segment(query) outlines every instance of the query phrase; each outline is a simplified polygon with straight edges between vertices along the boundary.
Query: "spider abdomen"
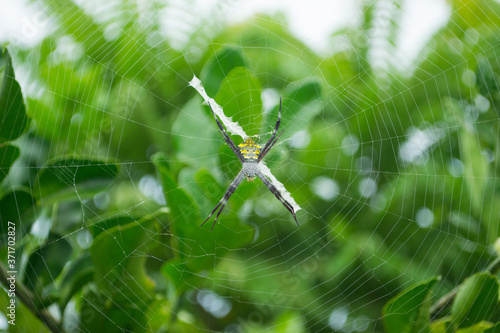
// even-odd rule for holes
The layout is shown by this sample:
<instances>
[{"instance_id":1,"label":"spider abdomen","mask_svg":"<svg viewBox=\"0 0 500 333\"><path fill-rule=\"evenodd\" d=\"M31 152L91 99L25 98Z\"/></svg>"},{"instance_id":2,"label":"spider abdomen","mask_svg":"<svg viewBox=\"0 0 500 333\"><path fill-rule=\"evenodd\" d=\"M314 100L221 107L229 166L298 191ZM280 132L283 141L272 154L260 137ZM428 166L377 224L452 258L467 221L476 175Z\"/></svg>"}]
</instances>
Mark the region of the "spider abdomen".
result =
<instances>
[{"instance_id":1,"label":"spider abdomen","mask_svg":"<svg viewBox=\"0 0 500 333\"><path fill-rule=\"evenodd\" d=\"M251 138L247 138L244 143L242 143L238 146L243 157L245 161L248 161L257 160L260 153L261 147L254 142Z\"/></svg>"}]
</instances>

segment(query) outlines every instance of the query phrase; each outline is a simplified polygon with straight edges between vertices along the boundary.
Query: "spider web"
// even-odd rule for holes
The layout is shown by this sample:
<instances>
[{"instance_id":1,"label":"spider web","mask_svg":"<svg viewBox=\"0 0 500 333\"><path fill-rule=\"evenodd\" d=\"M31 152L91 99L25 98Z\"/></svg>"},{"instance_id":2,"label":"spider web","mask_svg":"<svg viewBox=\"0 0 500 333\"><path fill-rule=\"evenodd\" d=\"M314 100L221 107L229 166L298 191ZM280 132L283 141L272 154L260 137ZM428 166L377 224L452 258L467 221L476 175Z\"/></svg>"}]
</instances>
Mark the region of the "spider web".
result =
<instances>
[{"instance_id":1,"label":"spider web","mask_svg":"<svg viewBox=\"0 0 500 333\"><path fill-rule=\"evenodd\" d=\"M376 1L327 4L321 0L290 4L284 1L244 3L239 1L115 1L73 1L89 20L61 29L71 11L56 0L27 5L35 32L27 38L22 26L8 28L21 33L12 38L16 73L34 120L32 133L19 143L27 148L4 183L13 188L31 181L26 172L36 173L47 159L68 154L105 158L104 166L120 166L120 173L112 174L113 186L89 198L79 188L76 178L59 179L76 194L76 200L60 205L57 218L47 213L53 206L42 201L42 211L31 228L23 231L45 241L49 229L60 231L61 237L47 244L69 241L82 252L93 247L98 233L109 233L114 248L124 255L71 299L63 314L54 305L49 308L54 317L63 318L68 331L91 331L78 322L101 315L110 331L166 331L163 321L176 319L180 330L242 332L264 331L355 332L383 332L382 306L402 289L440 275L436 294L443 295L470 275L485 268L493 257L498 221L498 111L477 84L498 65L499 33L491 28L499 18L495 1L486 1L470 9L464 4L428 1ZM301 227L297 229L290 214L260 182L242 184L231 198L213 234L202 234L216 246L201 256L192 249L205 240L175 233L173 193L185 193L193 199L193 206L179 207L178 220L189 220L196 209L203 221L239 170L237 160L225 147L212 118L202 110L202 100L188 84L193 76L200 76L209 57L222 48L233 47L245 55L245 64L262 83L261 103L263 112L262 121L248 118L248 106L223 111L255 130L262 143L270 136L280 95L284 103L282 127L287 133L269 156L268 167L302 209L297 215ZM114 216L134 218L148 216L163 227L155 231L146 219L112 233L100 223ZM112 48L84 52L86 38L94 38L94 33L102 34ZM38 66L43 51L34 46L50 38L49 73L42 73ZM74 108L69 122L50 108L50 98L66 100L65 108ZM105 69L87 87L71 73L77 68L90 77L95 64ZM323 89L304 105L300 89L316 79ZM166 189L157 165L178 170L173 186ZM129 272L130 265L143 265L147 264L146 276L156 287L146 290L145 277ZM251 236L244 244L231 247L235 240L217 236L218 228L235 238ZM103 305L123 310L127 324L112 316ZM75 86L74 90L56 90L43 79ZM147 57L127 63L127 54L133 54L138 46ZM196 181L202 168L213 183ZM121 53L125 57L113 63L106 54ZM151 109L163 109L168 116L150 116ZM131 232L140 236L141 242L131 247ZM190 265L200 264L205 268L192 274ZM215 66L226 66L225 59L215 57ZM465 18L488 21L472 26ZM168 262L175 251L182 262ZM130 43L120 44L119 36L127 36ZM245 28L255 33L254 39L245 35ZM46 115L53 125L39 123ZM36 136L45 140L40 150ZM97 32L84 28L90 22ZM175 82L173 89L162 82ZM127 302L139 304L132 310Z\"/></svg>"}]
</instances>

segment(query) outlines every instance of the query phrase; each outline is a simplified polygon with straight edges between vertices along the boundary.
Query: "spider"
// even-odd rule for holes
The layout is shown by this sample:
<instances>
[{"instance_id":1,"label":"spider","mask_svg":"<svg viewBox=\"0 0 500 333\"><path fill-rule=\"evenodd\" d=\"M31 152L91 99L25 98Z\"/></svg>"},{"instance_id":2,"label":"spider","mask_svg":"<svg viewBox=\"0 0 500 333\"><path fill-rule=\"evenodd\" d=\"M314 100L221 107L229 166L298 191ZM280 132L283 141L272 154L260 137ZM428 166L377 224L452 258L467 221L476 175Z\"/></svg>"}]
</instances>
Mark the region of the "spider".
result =
<instances>
[{"instance_id":1,"label":"spider","mask_svg":"<svg viewBox=\"0 0 500 333\"><path fill-rule=\"evenodd\" d=\"M217 118L209 102L208 103L223 137L226 142L238 159L242 164L242 169L232 182L222 198L207 218L200 226L203 226L218 209L219 209L211 229L213 229L220 215L231 196L244 178L246 176L247 181L253 181L257 176L294 217L298 227L299 225L292 205L283 197L279 191L266 176L261 173L258 165L265 156L270 150L280 137L283 132L282 130L276 138L276 135L280 124L281 114L281 97L280 100L279 113L275 128L271 137L262 150L251 138L247 138L243 143L239 144L237 148L232 140L224 129L221 123Z\"/></svg>"}]
</instances>

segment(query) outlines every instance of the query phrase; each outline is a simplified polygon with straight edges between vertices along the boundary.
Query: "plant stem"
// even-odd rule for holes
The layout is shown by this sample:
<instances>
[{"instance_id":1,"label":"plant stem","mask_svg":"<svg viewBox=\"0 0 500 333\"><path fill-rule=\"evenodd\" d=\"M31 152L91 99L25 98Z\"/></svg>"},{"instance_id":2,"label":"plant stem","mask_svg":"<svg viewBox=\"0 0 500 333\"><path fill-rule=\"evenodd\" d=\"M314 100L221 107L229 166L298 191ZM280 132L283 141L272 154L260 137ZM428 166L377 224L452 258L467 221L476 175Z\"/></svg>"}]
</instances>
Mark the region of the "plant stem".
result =
<instances>
[{"instance_id":1,"label":"plant stem","mask_svg":"<svg viewBox=\"0 0 500 333\"><path fill-rule=\"evenodd\" d=\"M452 290L442 297L435 303L431 306L430 311L430 315L431 319L436 318L440 313L442 311L452 304L461 286L461 284L452 289ZM497 274L500 269L500 257L498 257L483 271L493 274Z\"/></svg>"},{"instance_id":2,"label":"plant stem","mask_svg":"<svg viewBox=\"0 0 500 333\"><path fill-rule=\"evenodd\" d=\"M21 282L16 279L15 284L15 294L33 314L37 316L48 329L52 332L57 333L64 332L61 326L61 323L54 318L46 309L38 310L33 300L33 296L30 290L27 289ZM0 263L0 282L5 285L5 286L8 291L9 287L8 274L6 269L2 263Z\"/></svg>"}]
</instances>

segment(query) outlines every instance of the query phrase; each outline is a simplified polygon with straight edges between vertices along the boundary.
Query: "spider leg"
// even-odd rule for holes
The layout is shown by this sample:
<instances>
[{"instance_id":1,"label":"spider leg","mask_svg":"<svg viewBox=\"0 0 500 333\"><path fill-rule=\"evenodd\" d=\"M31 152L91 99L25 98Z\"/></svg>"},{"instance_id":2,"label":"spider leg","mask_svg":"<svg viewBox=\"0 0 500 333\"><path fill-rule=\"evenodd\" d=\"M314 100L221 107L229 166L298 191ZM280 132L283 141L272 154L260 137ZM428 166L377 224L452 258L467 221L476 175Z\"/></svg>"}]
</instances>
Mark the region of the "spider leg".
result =
<instances>
[{"instance_id":1,"label":"spider leg","mask_svg":"<svg viewBox=\"0 0 500 333\"><path fill-rule=\"evenodd\" d=\"M217 210L218 209L219 209L214 222L211 229L212 231L220 215L228 201L231 196L244 178L244 174L241 170L240 172L233 181L228 188L225 193L223 197L210 214L207 218L200 226L200 227L204 225Z\"/></svg>"},{"instance_id":2,"label":"spider leg","mask_svg":"<svg viewBox=\"0 0 500 333\"><path fill-rule=\"evenodd\" d=\"M281 131L279 135L272 141L264 152L263 150L263 154L259 155L259 157L258 161L259 163L262 159L270 150L278 140L281 136L284 131L285 130Z\"/></svg>"},{"instance_id":3,"label":"spider leg","mask_svg":"<svg viewBox=\"0 0 500 333\"><path fill-rule=\"evenodd\" d=\"M277 138L275 139L280 123L281 117L281 110L282 104L281 99L280 97L280 102L278 120L277 120L275 128L271 137L268 141L259 155L257 162L260 162L269 151L279 138L283 132L283 131L279 134Z\"/></svg>"},{"instance_id":4,"label":"spider leg","mask_svg":"<svg viewBox=\"0 0 500 333\"><path fill-rule=\"evenodd\" d=\"M286 199L285 200L279 191L271 182L268 178L259 171L257 175L266 186L287 209L293 216L296 222L297 226L298 228L299 226L293 207Z\"/></svg>"},{"instance_id":5,"label":"spider leg","mask_svg":"<svg viewBox=\"0 0 500 333\"><path fill-rule=\"evenodd\" d=\"M237 148L232 140L224 129L221 123L218 119L216 115L211 106L210 102L208 102L208 104L213 114L217 124L220 130L222 135L226 142L233 152L238 158L241 163L245 162L244 161L243 157L239 149Z\"/></svg>"}]
</instances>

